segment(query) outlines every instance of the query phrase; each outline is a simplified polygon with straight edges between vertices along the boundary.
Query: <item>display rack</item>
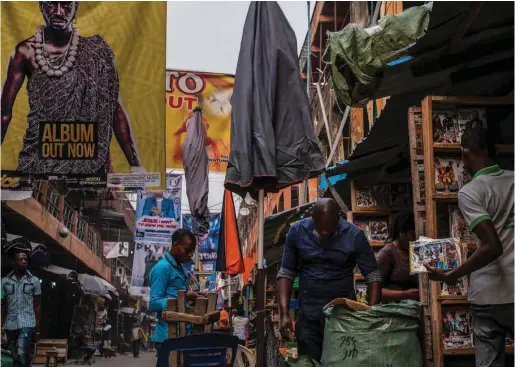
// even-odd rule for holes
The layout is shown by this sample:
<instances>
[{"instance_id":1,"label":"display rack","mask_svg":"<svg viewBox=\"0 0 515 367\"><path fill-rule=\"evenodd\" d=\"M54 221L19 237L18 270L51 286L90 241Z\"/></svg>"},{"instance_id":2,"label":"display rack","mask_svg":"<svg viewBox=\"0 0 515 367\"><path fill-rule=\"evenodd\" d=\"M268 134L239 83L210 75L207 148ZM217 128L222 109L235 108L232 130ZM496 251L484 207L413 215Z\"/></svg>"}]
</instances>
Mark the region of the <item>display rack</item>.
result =
<instances>
[{"instance_id":1,"label":"display rack","mask_svg":"<svg viewBox=\"0 0 515 367\"><path fill-rule=\"evenodd\" d=\"M358 205L358 197L357 193L359 188L364 186L353 180L350 182L351 194L351 211L346 213L347 221L355 224L367 219L373 218L378 221L386 221L388 224L388 228L390 228L393 217L398 213L411 207L409 202L407 205L381 205L365 207ZM406 192L410 200L410 182L406 180L387 181L381 180L369 186L384 185L391 185L389 186L401 185L406 186ZM378 251L384 246L385 242L384 240L373 240L369 239L369 243L373 248L375 253ZM365 280L362 274L360 274L357 268L354 273L354 280L356 292L358 292L356 283Z\"/></svg>"},{"instance_id":2,"label":"display rack","mask_svg":"<svg viewBox=\"0 0 515 367\"><path fill-rule=\"evenodd\" d=\"M488 108L513 105L513 98L471 98L428 96L422 101L421 108L415 107L409 109L408 118L414 210L417 236L423 235L433 238L441 238L449 235L446 228L438 228L438 217L445 213L449 214L449 210L439 210L442 206L457 205L457 193L437 193L435 186L435 156L453 157L457 161L461 155L460 143L446 143L434 142L433 117L433 108ZM445 356L468 355L474 355L474 348L464 348L444 349L442 334L442 311L444 307L459 306L468 307L467 296L442 296L440 282L429 282L426 275L420 275L420 295L424 310L425 344L426 359L432 362L435 367L443 367L445 363ZM509 154L513 155L513 144L496 144L497 155ZM513 347L507 347L507 353L513 353ZM475 246L469 245L468 250L473 251ZM439 223L449 223L449 218Z\"/></svg>"}]
</instances>

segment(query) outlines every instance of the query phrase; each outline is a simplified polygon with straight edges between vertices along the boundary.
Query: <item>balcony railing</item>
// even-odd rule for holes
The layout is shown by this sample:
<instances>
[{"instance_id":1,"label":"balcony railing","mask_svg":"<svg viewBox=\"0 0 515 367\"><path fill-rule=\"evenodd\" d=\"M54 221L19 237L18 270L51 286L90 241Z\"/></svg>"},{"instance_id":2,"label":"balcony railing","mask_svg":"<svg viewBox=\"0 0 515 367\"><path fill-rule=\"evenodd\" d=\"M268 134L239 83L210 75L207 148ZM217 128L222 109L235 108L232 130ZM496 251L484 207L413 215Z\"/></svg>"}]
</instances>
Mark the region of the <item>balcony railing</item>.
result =
<instances>
[{"instance_id":1,"label":"balcony railing","mask_svg":"<svg viewBox=\"0 0 515 367\"><path fill-rule=\"evenodd\" d=\"M78 240L84 241L85 237L86 221L81 217L79 217L77 221L77 237L80 239Z\"/></svg>"},{"instance_id":2,"label":"balcony railing","mask_svg":"<svg viewBox=\"0 0 515 367\"><path fill-rule=\"evenodd\" d=\"M59 195L58 193L52 185L48 185L47 196L47 203L46 208L49 213L53 216L58 219L60 219L59 202Z\"/></svg>"},{"instance_id":3,"label":"balcony railing","mask_svg":"<svg viewBox=\"0 0 515 367\"><path fill-rule=\"evenodd\" d=\"M39 201L40 198L42 194L41 188L42 186L42 181L40 180L35 180L33 183L33 190L32 197L37 200Z\"/></svg>"},{"instance_id":4,"label":"balcony railing","mask_svg":"<svg viewBox=\"0 0 515 367\"><path fill-rule=\"evenodd\" d=\"M73 219L74 211L72 207L65 201L64 200L63 215L63 222L66 227L71 231L73 230Z\"/></svg>"},{"instance_id":5,"label":"balcony railing","mask_svg":"<svg viewBox=\"0 0 515 367\"><path fill-rule=\"evenodd\" d=\"M87 244L89 249L93 251L94 251L94 245L95 247L94 240L94 232L90 229L88 229L88 233Z\"/></svg>"}]
</instances>

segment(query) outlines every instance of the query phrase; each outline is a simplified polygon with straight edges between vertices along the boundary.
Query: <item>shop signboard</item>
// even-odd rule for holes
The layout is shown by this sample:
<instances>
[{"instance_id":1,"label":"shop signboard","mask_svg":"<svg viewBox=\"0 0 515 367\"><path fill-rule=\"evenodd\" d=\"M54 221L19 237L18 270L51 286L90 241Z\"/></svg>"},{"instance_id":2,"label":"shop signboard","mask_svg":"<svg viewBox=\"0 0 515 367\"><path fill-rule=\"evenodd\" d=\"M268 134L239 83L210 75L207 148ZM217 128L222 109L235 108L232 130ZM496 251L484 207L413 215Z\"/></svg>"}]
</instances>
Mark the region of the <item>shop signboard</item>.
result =
<instances>
[{"instance_id":1,"label":"shop signboard","mask_svg":"<svg viewBox=\"0 0 515 367\"><path fill-rule=\"evenodd\" d=\"M3 82L2 104L1 169L41 178L74 176L69 188L84 189L92 182L92 188L105 188L107 184L107 173L121 173L164 172L165 164L165 110L158 105L165 95L161 85L165 79L166 2L76 2L46 2L1 2L1 43L0 76ZM67 47L54 47L54 39L67 39ZM101 179L90 181L84 179L91 176ZM138 52L126 52L136 47ZM161 181L157 188L163 188Z\"/></svg>"},{"instance_id":2,"label":"shop signboard","mask_svg":"<svg viewBox=\"0 0 515 367\"><path fill-rule=\"evenodd\" d=\"M230 148L231 106L231 100L235 78L231 75L174 70L166 70L166 169L183 169L182 148L186 138L186 128L187 122L193 110L198 106L202 107L202 113L206 136L206 145L210 162L209 170L215 172L226 172Z\"/></svg>"},{"instance_id":3,"label":"shop signboard","mask_svg":"<svg viewBox=\"0 0 515 367\"><path fill-rule=\"evenodd\" d=\"M135 236L135 242L144 243L154 243L171 244L173 233L180 227L181 219L181 206L182 176L178 175L168 174L166 178L166 190L157 192L151 192L144 190L139 190L137 198Z\"/></svg>"}]
</instances>

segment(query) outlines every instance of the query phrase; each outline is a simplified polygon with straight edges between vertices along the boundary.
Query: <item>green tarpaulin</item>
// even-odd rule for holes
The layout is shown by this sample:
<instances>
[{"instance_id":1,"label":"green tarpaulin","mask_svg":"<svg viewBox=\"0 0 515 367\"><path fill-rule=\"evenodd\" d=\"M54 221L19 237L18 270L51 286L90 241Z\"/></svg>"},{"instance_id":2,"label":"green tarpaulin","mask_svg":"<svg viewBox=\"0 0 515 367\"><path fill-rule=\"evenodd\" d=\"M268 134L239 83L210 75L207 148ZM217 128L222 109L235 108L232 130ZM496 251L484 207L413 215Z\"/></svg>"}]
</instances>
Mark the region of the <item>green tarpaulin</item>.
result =
<instances>
[{"instance_id":1,"label":"green tarpaulin","mask_svg":"<svg viewBox=\"0 0 515 367\"><path fill-rule=\"evenodd\" d=\"M431 5L413 7L396 16L384 16L377 25L366 29L361 28L352 23L339 32L329 33L328 44L330 55L330 67L335 91L339 103L354 107L364 106L376 86L377 78L384 69L387 63L398 59L406 55L409 47L416 42L418 38L425 34L429 22Z\"/></svg>"}]
</instances>

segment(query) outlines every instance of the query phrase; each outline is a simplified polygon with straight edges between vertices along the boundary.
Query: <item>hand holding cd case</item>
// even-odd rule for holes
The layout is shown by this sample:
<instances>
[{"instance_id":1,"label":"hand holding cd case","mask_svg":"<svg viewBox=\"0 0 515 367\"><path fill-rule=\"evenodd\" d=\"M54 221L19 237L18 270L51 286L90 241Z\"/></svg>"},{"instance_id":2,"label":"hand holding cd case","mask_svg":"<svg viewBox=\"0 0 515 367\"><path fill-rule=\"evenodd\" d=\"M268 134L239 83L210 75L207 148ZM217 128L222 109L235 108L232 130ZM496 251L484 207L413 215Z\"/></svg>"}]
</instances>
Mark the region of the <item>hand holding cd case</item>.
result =
<instances>
[{"instance_id":1,"label":"hand holding cd case","mask_svg":"<svg viewBox=\"0 0 515 367\"><path fill-rule=\"evenodd\" d=\"M451 239L432 239L425 237L420 237L419 240L410 243L410 274L427 273L425 265L429 265L438 269L449 271L454 269L461 265L462 259L462 249L459 240Z\"/></svg>"}]
</instances>

